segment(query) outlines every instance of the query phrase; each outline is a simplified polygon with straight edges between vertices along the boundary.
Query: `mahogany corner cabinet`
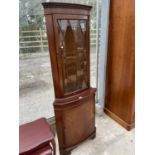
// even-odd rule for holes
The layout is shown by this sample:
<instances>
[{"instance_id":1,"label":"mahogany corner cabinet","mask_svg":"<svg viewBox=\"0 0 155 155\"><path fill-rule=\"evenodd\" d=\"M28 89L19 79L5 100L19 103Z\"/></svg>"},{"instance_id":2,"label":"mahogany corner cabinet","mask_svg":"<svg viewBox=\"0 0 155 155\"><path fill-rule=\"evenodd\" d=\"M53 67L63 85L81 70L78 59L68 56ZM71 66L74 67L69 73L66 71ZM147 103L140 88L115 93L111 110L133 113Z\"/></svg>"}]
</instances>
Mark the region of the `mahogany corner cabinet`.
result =
<instances>
[{"instance_id":1,"label":"mahogany corner cabinet","mask_svg":"<svg viewBox=\"0 0 155 155\"><path fill-rule=\"evenodd\" d=\"M52 72L55 93L54 110L55 112L56 126L58 137L60 153L61 155L65 155L70 154L72 149L85 140L89 138L93 139L96 135L95 120L95 93L96 89L90 87L90 59L89 30L90 32L89 24L91 6L76 4L47 2L42 4L44 8L44 13L46 20L47 33Z\"/></svg>"}]
</instances>

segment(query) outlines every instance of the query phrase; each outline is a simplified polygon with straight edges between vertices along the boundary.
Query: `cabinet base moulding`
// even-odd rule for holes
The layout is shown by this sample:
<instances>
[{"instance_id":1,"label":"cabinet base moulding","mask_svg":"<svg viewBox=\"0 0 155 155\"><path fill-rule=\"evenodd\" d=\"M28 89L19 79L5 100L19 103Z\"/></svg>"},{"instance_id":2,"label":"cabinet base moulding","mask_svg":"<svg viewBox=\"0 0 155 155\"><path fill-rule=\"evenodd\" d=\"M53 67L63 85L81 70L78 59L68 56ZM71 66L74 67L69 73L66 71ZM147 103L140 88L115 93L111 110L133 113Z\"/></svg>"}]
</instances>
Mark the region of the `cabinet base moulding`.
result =
<instances>
[{"instance_id":1,"label":"cabinet base moulding","mask_svg":"<svg viewBox=\"0 0 155 155\"><path fill-rule=\"evenodd\" d=\"M121 118L114 113L109 110L110 109L104 108L104 112L110 117L114 120L119 124L129 131L135 127L135 123L130 123L130 124L121 119Z\"/></svg>"}]
</instances>

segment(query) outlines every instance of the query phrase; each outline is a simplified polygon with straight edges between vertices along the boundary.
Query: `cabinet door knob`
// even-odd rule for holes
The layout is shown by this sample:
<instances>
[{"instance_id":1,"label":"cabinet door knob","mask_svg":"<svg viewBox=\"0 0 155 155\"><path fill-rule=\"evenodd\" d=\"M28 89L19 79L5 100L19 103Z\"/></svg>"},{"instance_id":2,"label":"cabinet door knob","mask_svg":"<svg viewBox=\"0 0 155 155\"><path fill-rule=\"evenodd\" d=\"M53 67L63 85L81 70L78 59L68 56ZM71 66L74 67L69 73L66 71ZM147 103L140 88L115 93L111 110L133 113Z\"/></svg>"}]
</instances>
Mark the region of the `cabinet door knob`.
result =
<instances>
[{"instance_id":1,"label":"cabinet door knob","mask_svg":"<svg viewBox=\"0 0 155 155\"><path fill-rule=\"evenodd\" d=\"M81 99L84 97L81 96L77 98Z\"/></svg>"}]
</instances>

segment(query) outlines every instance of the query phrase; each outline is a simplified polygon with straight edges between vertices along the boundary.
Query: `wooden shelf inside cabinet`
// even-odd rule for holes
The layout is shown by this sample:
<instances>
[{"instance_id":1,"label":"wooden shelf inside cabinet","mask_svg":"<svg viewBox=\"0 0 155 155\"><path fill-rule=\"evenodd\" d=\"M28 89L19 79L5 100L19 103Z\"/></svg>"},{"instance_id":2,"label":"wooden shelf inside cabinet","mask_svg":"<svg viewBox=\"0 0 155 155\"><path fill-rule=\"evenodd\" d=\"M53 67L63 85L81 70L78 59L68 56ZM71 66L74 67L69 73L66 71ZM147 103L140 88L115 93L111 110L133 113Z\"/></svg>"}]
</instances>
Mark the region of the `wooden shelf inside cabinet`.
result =
<instances>
[{"instance_id":1,"label":"wooden shelf inside cabinet","mask_svg":"<svg viewBox=\"0 0 155 155\"><path fill-rule=\"evenodd\" d=\"M90 62L89 31L89 18L90 14L91 6L82 5L78 4L60 3L49 2L47 3L42 3L44 8L44 14L46 19L46 23L48 40L49 50L51 62L52 71L55 94L54 108L55 114L57 131L58 135L59 147L61 155L70 154L72 149L88 138L94 138L96 133L95 124L95 89L90 87Z\"/></svg>"}]
</instances>

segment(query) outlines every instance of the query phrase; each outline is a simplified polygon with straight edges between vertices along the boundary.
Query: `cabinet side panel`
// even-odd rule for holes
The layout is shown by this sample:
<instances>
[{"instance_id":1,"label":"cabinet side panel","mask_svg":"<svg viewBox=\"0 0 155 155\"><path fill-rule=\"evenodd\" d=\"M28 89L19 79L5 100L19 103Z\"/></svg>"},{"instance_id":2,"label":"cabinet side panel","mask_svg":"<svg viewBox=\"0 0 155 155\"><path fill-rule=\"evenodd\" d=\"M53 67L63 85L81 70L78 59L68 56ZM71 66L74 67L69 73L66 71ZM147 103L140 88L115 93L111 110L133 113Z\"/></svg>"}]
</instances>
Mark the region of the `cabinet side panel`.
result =
<instances>
[{"instance_id":1,"label":"cabinet side panel","mask_svg":"<svg viewBox=\"0 0 155 155\"><path fill-rule=\"evenodd\" d=\"M135 26L135 16L134 5L135 1L133 0L113 0L112 2L111 0L110 10L109 33L108 53L107 66L106 90L105 108L110 112L121 119L128 124L130 124L134 121L133 117L134 117L134 65L134 58L135 44L134 46L135 29L134 24Z\"/></svg>"},{"instance_id":2,"label":"cabinet side panel","mask_svg":"<svg viewBox=\"0 0 155 155\"><path fill-rule=\"evenodd\" d=\"M63 115L63 111L61 110L56 110L55 108L55 112L56 126L57 133L59 145L60 150L64 148L65 148L65 141L64 134L63 117L62 119Z\"/></svg>"},{"instance_id":3,"label":"cabinet side panel","mask_svg":"<svg viewBox=\"0 0 155 155\"><path fill-rule=\"evenodd\" d=\"M46 25L47 33L48 41L49 51L51 63L51 67L53 79L53 82L55 91L54 91L56 96L60 96L59 81L59 76L58 72L56 52L55 43L54 31L53 20L52 15L47 15L45 16L46 20Z\"/></svg>"}]
</instances>

